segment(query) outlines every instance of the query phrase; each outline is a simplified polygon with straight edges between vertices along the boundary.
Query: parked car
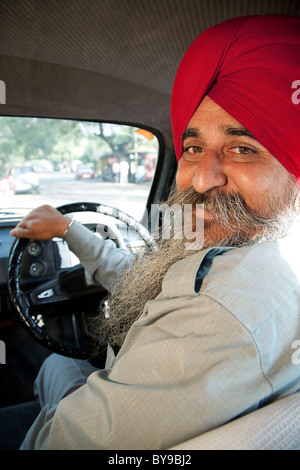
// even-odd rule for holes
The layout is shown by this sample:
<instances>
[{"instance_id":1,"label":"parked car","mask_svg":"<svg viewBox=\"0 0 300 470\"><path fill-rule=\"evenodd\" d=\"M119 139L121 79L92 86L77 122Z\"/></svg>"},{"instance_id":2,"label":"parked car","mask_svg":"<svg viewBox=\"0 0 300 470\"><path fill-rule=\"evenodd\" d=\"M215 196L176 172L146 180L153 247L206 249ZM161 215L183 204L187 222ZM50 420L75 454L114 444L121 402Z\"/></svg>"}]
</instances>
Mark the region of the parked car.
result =
<instances>
[{"instance_id":1,"label":"parked car","mask_svg":"<svg viewBox=\"0 0 300 470\"><path fill-rule=\"evenodd\" d=\"M11 254L14 240L9 233L29 210L43 203L56 205L81 203L78 210L98 209L101 202L135 215L139 203L137 221L146 231L150 223L151 205L166 198L174 182L177 167L170 121L170 96L176 72L184 53L197 36L212 25L233 17L260 14L286 14L300 16L300 3L293 0L261 1L180 0L135 0L89 1L29 0L17 2L0 0L0 81L4 85L0 102L0 141L2 145L13 142L26 155L23 143L28 129L26 119L34 127L40 118L64 123L57 146L52 138L50 121L47 141L32 131L32 151L43 152L47 156L53 152L63 160L79 158L83 155L88 136L92 136L89 149L95 149L101 165L101 155L109 153L114 142L112 123L131 126L134 139L136 127L151 131L156 138L157 146L156 167L151 169L152 180L143 185L119 185L108 181L81 185L71 175L56 171L46 177L47 191L33 197L29 207L27 199L7 193L39 192L39 177L30 166L13 167L5 178L0 200L0 409L32 404L34 416L37 412L33 388L34 380L43 361L54 351L77 358L84 351L88 321L97 314L100 301L105 301L108 292L103 288L96 288L62 240L44 241L33 240L24 246L18 281L29 319L22 319L14 298L9 294L8 285L12 271ZM289 434L299 435L299 416L297 422L285 419L278 428L263 418L255 428L253 419L244 433L229 433L232 446L235 438L241 434L246 448L250 431L261 433L267 449L270 435L284 435L283 441L289 443ZM114 221L109 228L117 233L117 244L133 251L141 246L133 229ZM78 179L90 179L94 177L93 169L81 165L75 174ZM99 229L99 221L85 219L85 211L77 217L92 231ZM178 443L177 449L201 449L196 435L192 443ZM222 436L221 427L209 432L208 440L213 448L215 435ZM17 436L4 448L16 449L20 443ZM139 161L134 141L125 157L131 154ZM78 137L78 121L86 131L83 139ZM126 149L127 140L123 138L117 150ZM100 225L107 231L108 222L101 219ZM108 415L106 426L115 426ZM165 425L166 434L172 422ZM101 135L104 143L98 148ZM151 365L144 375L151 374ZM61 148L65 138L66 149ZM69 130L71 121L75 125Z\"/></svg>"},{"instance_id":2,"label":"parked car","mask_svg":"<svg viewBox=\"0 0 300 470\"><path fill-rule=\"evenodd\" d=\"M12 192L16 194L23 193L31 193L35 192L35 193L39 192L39 179L38 175L32 166L23 165L25 166L16 166L11 168L8 173L4 178L7 182L9 188Z\"/></svg>"},{"instance_id":3,"label":"parked car","mask_svg":"<svg viewBox=\"0 0 300 470\"><path fill-rule=\"evenodd\" d=\"M93 179L95 175L95 173L93 169L90 166L86 165L79 165L76 170L76 174L75 175L76 179Z\"/></svg>"}]
</instances>

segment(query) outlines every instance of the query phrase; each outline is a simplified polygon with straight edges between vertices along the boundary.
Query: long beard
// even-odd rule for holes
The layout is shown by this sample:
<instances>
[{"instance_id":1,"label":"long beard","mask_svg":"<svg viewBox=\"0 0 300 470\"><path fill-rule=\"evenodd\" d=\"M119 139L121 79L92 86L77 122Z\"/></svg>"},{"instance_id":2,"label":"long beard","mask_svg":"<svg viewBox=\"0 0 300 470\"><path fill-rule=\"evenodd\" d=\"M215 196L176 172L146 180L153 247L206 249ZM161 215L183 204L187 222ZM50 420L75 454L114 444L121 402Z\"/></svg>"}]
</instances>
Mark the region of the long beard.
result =
<instances>
[{"instance_id":1,"label":"long beard","mask_svg":"<svg viewBox=\"0 0 300 470\"><path fill-rule=\"evenodd\" d=\"M244 246L259 242L274 240L283 236L287 233L295 216L295 200L299 191L293 180L282 202L268 206L268 216L255 213L248 208L239 194L228 195L223 193L209 194L199 194L192 187L180 193L176 192L165 204L171 205L178 204L182 207L186 204L203 204L215 217L216 223L204 223L204 243L201 249L206 249L212 246ZM109 297L110 315L107 320L100 315L96 330L100 338L107 340L113 346L120 347L122 344L129 329L133 323L141 314L147 301L154 299L161 291L162 282L167 271L174 263L195 253L193 249L187 249L187 240L182 236L164 240L161 235L157 242L157 249L148 250L142 255L137 256L125 267L113 286Z\"/></svg>"}]
</instances>

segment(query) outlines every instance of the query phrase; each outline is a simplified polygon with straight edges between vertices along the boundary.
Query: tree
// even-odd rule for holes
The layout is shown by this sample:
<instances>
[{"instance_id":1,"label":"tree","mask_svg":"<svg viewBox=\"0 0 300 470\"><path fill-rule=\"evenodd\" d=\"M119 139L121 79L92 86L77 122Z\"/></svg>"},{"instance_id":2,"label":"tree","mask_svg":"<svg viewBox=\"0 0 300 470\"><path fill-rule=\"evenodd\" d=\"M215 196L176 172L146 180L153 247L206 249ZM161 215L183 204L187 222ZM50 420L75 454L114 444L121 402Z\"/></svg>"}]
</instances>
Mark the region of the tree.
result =
<instances>
[{"instance_id":1,"label":"tree","mask_svg":"<svg viewBox=\"0 0 300 470\"><path fill-rule=\"evenodd\" d=\"M139 140L145 141L144 137L135 133L136 128L128 126L105 123L78 121L56 119L16 117L0 117L0 162L2 173L8 167L14 165L25 164L31 161L44 160L57 164L65 162L70 163L74 160L80 160L86 163L93 163L101 157L110 155L116 157L118 161L123 157L128 157L137 147Z\"/></svg>"}]
</instances>

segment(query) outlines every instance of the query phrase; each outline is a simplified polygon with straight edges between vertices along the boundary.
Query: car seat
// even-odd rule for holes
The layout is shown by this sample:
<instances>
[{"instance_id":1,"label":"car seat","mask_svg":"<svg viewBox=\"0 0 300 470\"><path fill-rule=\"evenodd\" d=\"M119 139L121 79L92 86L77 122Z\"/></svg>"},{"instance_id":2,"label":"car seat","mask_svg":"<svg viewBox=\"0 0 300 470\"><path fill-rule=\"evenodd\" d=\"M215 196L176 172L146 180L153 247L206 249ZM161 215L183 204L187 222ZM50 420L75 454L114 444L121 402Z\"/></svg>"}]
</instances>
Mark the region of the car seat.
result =
<instances>
[{"instance_id":1,"label":"car seat","mask_svg":"<svg viewBox=\"0 0 300 470\"><path fill-rule=\"evenodd\" d=\"M210 431L175 446L168 450L300 450L300 390L297 393L280 399L270 404Z\"/></svg>"}]
</instances>

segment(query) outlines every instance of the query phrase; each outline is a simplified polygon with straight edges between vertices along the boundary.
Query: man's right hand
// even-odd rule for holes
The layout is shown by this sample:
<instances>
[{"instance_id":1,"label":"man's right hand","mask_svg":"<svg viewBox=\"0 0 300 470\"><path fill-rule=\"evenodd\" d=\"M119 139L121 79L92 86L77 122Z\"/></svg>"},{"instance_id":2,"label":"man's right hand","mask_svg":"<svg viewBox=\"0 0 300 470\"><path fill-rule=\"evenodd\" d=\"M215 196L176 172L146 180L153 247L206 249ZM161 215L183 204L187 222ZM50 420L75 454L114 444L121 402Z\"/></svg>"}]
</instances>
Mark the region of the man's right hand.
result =
<instances>
[{"instance_id":1,"label":"man's right hand","mask_svg":"<svg viewBox=\"0 0 300 470\"><path fill-rule=\"evenodd\" d=\"M63 238L69 224L72 219L64 216L54 208L48 205L43 205L33 210L21 220L15 228L10 231L10 235L14 237L41 240L48 240L57 237Z\"/></svg>"}]
</instances>

